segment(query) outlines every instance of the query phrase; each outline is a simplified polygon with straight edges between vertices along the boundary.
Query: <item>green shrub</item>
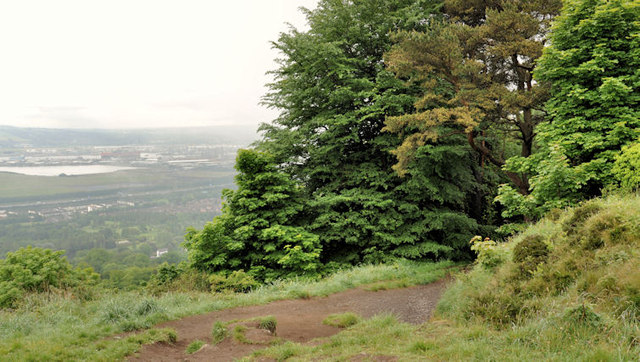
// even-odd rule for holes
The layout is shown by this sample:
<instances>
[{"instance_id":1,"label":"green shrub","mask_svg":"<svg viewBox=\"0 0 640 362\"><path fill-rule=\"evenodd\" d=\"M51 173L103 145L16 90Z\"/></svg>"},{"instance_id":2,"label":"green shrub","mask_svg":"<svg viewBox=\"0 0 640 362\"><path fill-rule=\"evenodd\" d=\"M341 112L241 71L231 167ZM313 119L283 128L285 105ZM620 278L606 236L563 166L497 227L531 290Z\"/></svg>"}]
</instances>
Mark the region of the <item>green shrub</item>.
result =
<instances>
[{"instance_id":1,"label":"green shrub","mask_svg":"<svg viewBox=\"0 0 640 362\"><path fill-rule=\"evenodd\" d=\"M471 246L471 250L475 251L477 255L477 263L483 267L489 269L493 268L501 264L505 261L505 255L503 250L499 248L496 242L487 237L483 240L481 236L475 236L470 240Z\"/></svg>"},{"instance_id":2,"label":"green shrub","mask_svg":"<svg viewBox=\"0 0 640 362\"><path fill-rule=\"evenodd\" d=\"M528 277L536 270L539 265L547 261L549 254L549 246L544 242L542 237L538 235L529 235L516 245L513 250L513 262L517 264L521 273L521 276Z\"/></svg>"},{"instance_id":3,"label":"green shrub","mask_svg":"<svg viewBox=\"0 0 640 362\"><path fill-rule=\"evenodd\" d=\"M259 284L253 277L241 270L231 272L227 277L223 274L214 274L209 277L209 282L212 290L218 292L228 291L241 292L247 292L259 285Z\"/></svg>"},{"instance_id":4,"label":"green shrub","mask_svg":"<svg viewBox=\"0 0 640 362\"><path fill-rule=\"evenodd\" d=\"M633 143L622 148L621 153L616 158L612 172L615 179L619 182L623 189L632 190L638 190L640 187L640 140Z\"/></svg>"},{"instance_id":5,"label":"green shrub","mask_svg":"<svg viewBox=\"0 0 640 362\"><path fill-rule=\"evenodd\" d=\"M177 279L184 270L180 265L173 264L169 264L165 262L159 266L156 273L152 277L148 283L159 286L167 285Z\"/></svg>"},{"instance_id":6,"label":"green shrub","mask_svg":"<svg viewBox=\"0 0 640 362\"><path fill-rule=\"evenodd\" d=\"M6 259L0 261L0 308L12 307L15 303L24 293L33 292L46 292L54 288L65 289L80 285L93 285L97 283L99 276L90 269L73 268L63 256L64 251L53 251L49 249L35 248L29 246L7 254Z\"/></svg>"}]
</instances>

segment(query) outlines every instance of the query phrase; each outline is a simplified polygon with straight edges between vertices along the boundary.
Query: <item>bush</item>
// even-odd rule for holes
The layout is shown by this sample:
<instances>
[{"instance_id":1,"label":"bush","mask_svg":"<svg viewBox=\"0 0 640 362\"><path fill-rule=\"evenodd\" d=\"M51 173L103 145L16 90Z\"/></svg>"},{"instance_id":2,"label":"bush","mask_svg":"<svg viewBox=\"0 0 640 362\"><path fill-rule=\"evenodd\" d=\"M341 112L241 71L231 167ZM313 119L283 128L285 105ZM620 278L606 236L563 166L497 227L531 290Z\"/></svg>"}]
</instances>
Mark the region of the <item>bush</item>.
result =
<instances>
[{"instance_id":1,"label":"bush","mask_svg":"<svg viewBox=\"0 0 640 362\"><path fill-rule=\"evenodd\" d=\"M205 292L210 292L210 288L209 275L205 272L191 268L186 263L174 264L163 263L158 269L157 273L151 277L147 286L148 290L155 294L170 291L181 291L188 292L192 291Z\"/></svg>"},{"instance_id":2,"label":"bush","mask_svg":"<svg viewBox=\"0 0 640 362\"><path fill-rule=\"evenodd\" d=\"M623 147L621 153L616 158L612 171L613 175L623 189L632 190L638 190L640 187L640 140L627 146Z\"/></svg>"},{"instance_id":3,"label":"bush","mask_svg":"<svg viewBox=\"0 0 640 362\"><path fill-rule=\"evenodd\" d=\"M64 251L53 251L49 249L35 248L30 246L7 254L6 259L0 261L0 308L13 307L15 303L24 293L35 292L49 292L52 288L65 289L80 285L92 285L96 283L99 277L92 269L73 268L63 256Z\"/></svg>"},{"instance_id":4,"label":"bush","mask_svg":"<svg viewBox=\"0 0 640 362\"><path fill-rule=\"evenodd\" d=\"M505 259L505 255L503 250L498 247L497 243L489 238L485 238L484 241L481 236L476 236L470 240L471 249L477 253L477 263L483 267L489 269L493 268L503 263Z\"/></svg>"},{"instance_id":5,"label":"bush","mask_svg":"<svg viewBox=\"0 0 640 362\"><path fill-rule=\"evenodd\" d=\"M259 285L259 284L253 277L241 270L231 272L228 276L221 274L214 274L209 277L210 286L212 291L221 292L225 291L246 292Z\"/></svg>"},{"instance_id":6,"label":"bush","mask_svg":"<svg viewBox=\"0 0 640 362\"><path fill-rule=\"evenodd\" d=\"M538 235L531 235L528 236L515 246L513 250L513 262L517 264L520 272L520 277L530 277L540 264L544 263L547 261L549 254L549 246L544 242L542 237Z\"/></svg>"}]
</instances>

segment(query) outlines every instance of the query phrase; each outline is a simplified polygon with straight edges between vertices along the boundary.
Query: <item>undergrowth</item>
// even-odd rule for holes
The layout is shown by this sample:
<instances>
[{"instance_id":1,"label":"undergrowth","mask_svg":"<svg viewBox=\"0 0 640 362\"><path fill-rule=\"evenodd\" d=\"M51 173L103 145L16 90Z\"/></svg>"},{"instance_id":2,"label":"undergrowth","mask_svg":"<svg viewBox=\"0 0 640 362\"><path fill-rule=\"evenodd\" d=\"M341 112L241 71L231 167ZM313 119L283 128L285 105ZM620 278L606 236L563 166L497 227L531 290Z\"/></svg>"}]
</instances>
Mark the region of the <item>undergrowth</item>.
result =
<instances>
[{"instance_id":1,"label":"undergrowth","mask_svg":"<svg viewBox=\"0 0 640 362\"><path fill-rule=\"evenodd\" d=\"M235 293L169 292L158 295L149 295L138 292L97 292L92 300L81 300L54 293L30 294L21 299L15 310L0 310L0 359L16 361L29 360L118 360L138 350L141 344L162 341L170 342L175 339L175 332L170 333L148 328L161 322L233 307L263 304L277 300L328 295L361 285L402 278L411 285L428 283L443 278L455 264L451 262L425 263L399 261L391 264L363 266L341 271L319 281L300 279L279 280L254 289L248 293ZM109 337L124 332L136 333L127 337L117 338Z\"/></svg>"}]
</instances>

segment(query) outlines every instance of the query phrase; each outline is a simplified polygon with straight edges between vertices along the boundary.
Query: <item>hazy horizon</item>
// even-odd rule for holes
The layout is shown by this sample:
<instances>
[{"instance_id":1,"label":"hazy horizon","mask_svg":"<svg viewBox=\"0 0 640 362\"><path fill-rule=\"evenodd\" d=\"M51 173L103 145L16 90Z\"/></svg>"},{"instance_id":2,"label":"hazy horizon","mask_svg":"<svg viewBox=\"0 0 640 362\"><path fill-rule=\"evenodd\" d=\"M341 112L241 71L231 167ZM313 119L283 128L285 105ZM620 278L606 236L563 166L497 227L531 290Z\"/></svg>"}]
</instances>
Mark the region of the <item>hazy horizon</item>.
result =
<instances>
[{"instance_id":1,"label":"hazy horizon","mask_svg":"<svg viewBox=\"0 0 640 362\"><path fill-rule=\"evenodd\" d=\"M276 68L277 51L271 49L270 41L276 41L280 33L288 30L288 23L297 28L305 28L306 20L299 7L315 8L317 0L246 0L223 4L204 0L182 1L117 0L106 2L79 0L28 0L0 3L0 41L4 52L0 65L0 125L29 128L74 129L135 129L226 126L235 126L256 129L259 123L271 121L278 113L258 104L270 79L265 73Z\"/></svg>"}]
</instances>

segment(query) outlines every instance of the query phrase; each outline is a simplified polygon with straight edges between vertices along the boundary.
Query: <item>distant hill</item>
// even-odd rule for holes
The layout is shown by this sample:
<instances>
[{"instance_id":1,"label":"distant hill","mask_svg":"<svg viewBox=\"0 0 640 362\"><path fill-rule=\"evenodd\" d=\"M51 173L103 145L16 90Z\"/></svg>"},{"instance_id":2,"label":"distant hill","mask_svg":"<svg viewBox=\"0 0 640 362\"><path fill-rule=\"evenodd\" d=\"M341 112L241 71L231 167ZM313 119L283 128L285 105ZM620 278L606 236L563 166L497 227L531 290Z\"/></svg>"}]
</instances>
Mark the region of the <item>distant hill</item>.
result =
<instances>
[{"instance_id":1,"label":"distant hill","mask_svg":"<svg viewBox=\"0 0 640 362\"><path fill-rule=\"evenodd\" d=\"M25 128L6 126L0 126L0 147L16 147L26 145L34 147L90 146L157 144L234 144L247 145L256 140L258 136L254 127L223 126L207 127L180 128L136 129L132 130L74 129Z\"/></svg>"}]
</instances>

